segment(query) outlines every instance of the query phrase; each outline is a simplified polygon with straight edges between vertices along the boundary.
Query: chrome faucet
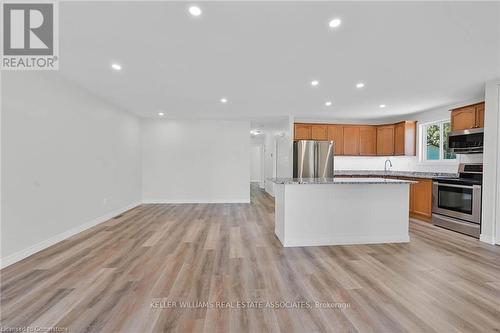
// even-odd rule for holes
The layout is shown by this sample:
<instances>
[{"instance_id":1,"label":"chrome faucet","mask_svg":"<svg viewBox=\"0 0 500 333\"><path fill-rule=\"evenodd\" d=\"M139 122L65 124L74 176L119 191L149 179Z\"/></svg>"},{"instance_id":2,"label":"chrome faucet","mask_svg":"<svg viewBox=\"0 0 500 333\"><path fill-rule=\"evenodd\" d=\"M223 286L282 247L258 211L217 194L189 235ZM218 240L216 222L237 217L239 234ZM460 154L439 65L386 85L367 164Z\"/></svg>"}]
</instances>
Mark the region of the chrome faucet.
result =
<instances>
[{"instance_id":1,"label":"chrome faucet","mask_svg":"<svg viewBox=\"0 0 500 333\"><path fill-rule=\"evenodd\" d=\"M392 165L393 166L391 161L390 159L386 159L384 167L384 173L387 173L388 169L387 168L387 163L388 161L390 166L392 169Z\"/></svg>"}]
</instances>

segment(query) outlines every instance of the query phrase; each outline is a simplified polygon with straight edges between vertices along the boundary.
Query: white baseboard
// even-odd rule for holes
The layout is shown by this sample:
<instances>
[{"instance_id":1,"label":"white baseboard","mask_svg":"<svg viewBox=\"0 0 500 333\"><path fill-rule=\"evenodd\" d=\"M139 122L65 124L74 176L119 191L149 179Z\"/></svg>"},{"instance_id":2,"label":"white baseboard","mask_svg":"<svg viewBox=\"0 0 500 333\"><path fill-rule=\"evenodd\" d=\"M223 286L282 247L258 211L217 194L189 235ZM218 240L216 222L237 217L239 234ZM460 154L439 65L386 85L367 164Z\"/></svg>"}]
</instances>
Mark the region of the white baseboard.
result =
<instances>
[{"instance_id":1,"label":"white baseboard","mask_svg":"<svg viewBox=\"0 0 500 333\"><path fill-rule=\"evenodd\" d=\"M192 204L203 203L201 204L208 203L251 203L249 198L244 199L146 199L141 202L144 204Z\"/></svg>"},{"instance_id":2,"label":"white baseboard","mask_svg":"<svg viewBox=\"0 0 500 333\"><path fill-rule=\"evenodd\" d=\"M294 247L317 246L342 245L369 244L397 243L406 243L411 241L408 235L395 235L373 236L360 236L340 235L335 237L330 237L318 239L286 239L284 245L282 241L283 247Z\"/></svg>"},{"instance_id":3,"label":"white baseboard","mask_svg":"<svg viewBox=\"0 0 500 333\"><path fill-rule=\"evenodd\" d=\"M8 256L0 259L0 268L4 268L13 264L42 250L47 248L74 235L106 221L131 209L141 204L141 202L136 202L94 219L71 229L51 237L50 238L24 249Z\"/></svg>"},{"instance_id":4,"label":"white baseboard","mask_svg":"<svg viewBox=\"0 0 500 333\"><path fill-rule=\"evenodd\" d=\"M481 234L480 235L480 241L490 244L491 244L495 245L495 237L489 235Z\"/></svg>"},{"instance_id":5,"label":"white baseboard","mask_svg":"<svg viewBox=\"0 0 500 333\"><path fill-rule=\"evenodd\" d=\"M270 196L274 198L275 196L274 192L271 191L266 189L267 188L264 188L265 192L270 195Z\"/></svg>"}]
</instances>

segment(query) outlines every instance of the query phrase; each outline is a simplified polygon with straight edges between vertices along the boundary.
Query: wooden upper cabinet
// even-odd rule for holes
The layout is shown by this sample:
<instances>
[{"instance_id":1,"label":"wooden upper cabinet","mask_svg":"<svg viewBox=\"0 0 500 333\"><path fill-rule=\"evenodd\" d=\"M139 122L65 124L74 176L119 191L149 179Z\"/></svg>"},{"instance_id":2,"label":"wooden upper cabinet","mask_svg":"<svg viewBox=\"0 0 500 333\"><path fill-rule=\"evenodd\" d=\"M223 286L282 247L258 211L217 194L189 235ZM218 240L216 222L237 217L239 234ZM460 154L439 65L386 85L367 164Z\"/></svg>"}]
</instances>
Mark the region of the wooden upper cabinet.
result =
<instances>
[{"instance_id":1,"label":"wooden upper cabinet","mask_svg":"<svg viewBox=\"0 0 500 333\"><path fill-rule=\"evenodd\" d=\"M360 128L357 126L343 126L343 155L359 155L360 151Z\"/></svg>"},{"instance_id":2,"label":"wooden upper cabinet","mask_svg":"<svg viewBox=\"0 0 500 333\"><path fill-rule=\"evenodd\" d=\"M311 138L311 124L300 124L296 123L294 126L294 140L310 140Z\"/></svg>"},{"instance_id":3,"label":"wooden upper cabinet","mask_svg":"<svg viewBox=\"0 0 500 333\"><path fill-rule=\"evenodd\" d=\"M470 129L475 127L476 123L476 110L475 106L464 107L459 109L453 110L451 116L451 120L452 130L457 130Z\"/></svg>"},{"instance_id":4,"label":"wooden upper cabinet","mask_svg":"<svg viewBox=\"0 0 500 333\"><path fill-rule=\"evenodd\" d=\"M328 126L329 125L323 124L312 124L311 127L311 139L316 140L327 140L328 136L327 132Z\"/></svg>"},{"instance_id":5,"label":"wooden upper cabinet","mask_svg":"<svg viewBox=\"0 0 500 333\"><path fill-rule=\"evenodd\" d=\"M484 128L484 120L485 108L485 104L483 103L481 103L476 106L476 126L480 128Z\"/></svg>"},{"instance_id":6,"label":"wooden upper cabinet","mask_svg":"<svg viewBox=\"0 0 500 333\"><path fill-rule=\"evenodd\" d=\"M451 127L453 131L458 130L477 128L484 127L484 111L485 105L483 101L482 103L474 104L451 110Z\"/></svg>"},{"instance_id":7,"label":"wooden upper cabinet","mask_svg":"<svg viewBox=\"0 0 500 333\"><path fill-rule=\"evenodd\" d=\"M394 125L394 155L416 156L416 121L404 121Z\"/></svg>"},{"instance_id":8,"label":"wooden upper cabinet","mask_svg":"<svg viewBox=\"0 0 500 333\"><path fill-rule=\"evenodd\" d=\"M339 125L328 125L327 132L327 140L329 140L334 141L335 145L335 150L334 152L336 156L345 154L343 152L343 126Z\"/></svg>"},{"instance_id":9,"label":"wooden upper cabinet","mask_svg":"<svg viewBox=\"0 0 500 333\"><path fill-rule=\"evenodd\" d=\"M416 155L416 121L404 121L396 124L379 125L316 124L310 123L294 123L294 140L330 140L335 142L335 155L366 156L370 156L379 155L383 156L402 155Z\"/></svg>"},{"instance_id":10,"label":"wooden upper cabinet","mask_svg":"<svg viewBox=\"0 0 500 333\"><path fill-rule=\"evenodd\" d=\"M377 130L376 126L359 126L359 155L368 155L368 156L377 154Z\"/></svg>"},{"instance_id":11,"label":"wooden upper cabinet","mask_svg":"<svg viewBox=\"0 0 500 333\"><path fill-rule=\"evenodd\" d=\"M377 136L376 140L377 144L377 155L387 156L394 155L394 149L395 125L386 125L382 126L377 126Z\"/></svg>"},{"instance_id":12,"label":"wooden upper cabinet","mask_svg":"<svg viewBox=\"0 0 500 333\"><path fill-rule=\"evenodd\" d=\"M403 123L399 123L394 126L394 154L397 155L404 155L405 149L405 124Z\"/></svg>"}]
</instances>

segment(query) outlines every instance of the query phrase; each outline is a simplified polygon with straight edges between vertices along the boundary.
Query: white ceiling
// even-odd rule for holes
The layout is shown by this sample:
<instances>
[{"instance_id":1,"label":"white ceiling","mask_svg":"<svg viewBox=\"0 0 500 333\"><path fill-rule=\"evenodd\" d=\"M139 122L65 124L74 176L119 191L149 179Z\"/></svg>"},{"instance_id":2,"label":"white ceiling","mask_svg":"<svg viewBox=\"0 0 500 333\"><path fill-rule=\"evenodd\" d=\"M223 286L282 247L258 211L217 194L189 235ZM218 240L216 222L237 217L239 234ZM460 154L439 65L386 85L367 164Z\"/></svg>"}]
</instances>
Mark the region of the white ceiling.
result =
<instances>
[{"instance_id":1,"label":"white ceiling","mask_svg":"<svg viewBox=\"0 0 500 333\"><path fill-rule=\"evenodd\" d=\"M279 116L291 114L300 117L330 117L338 119L375 119L407 114L482 96L485 81L500 77L500 2L312 2L200 2L203 14L196 19L187 13L188 3L170 2L62 2L60 6L60 73L111 102L139 115L153 117L162 109L169 117L234 118L244 119ZM340 17L343 23L336 31L328 27L329 19ZM122 65L123 71L115 72L109 67L114 60ZM356 89L355 84L361 80L367 85L363 90ZM320 80L319 86L313 88L309 84L312 79ZM330 108L323 106L328 99L334 102ZM219 102L221 97L229 98L227 105ZM387 104L386 108L380 109L378 104Z\"/></svg>"}]
</instances>

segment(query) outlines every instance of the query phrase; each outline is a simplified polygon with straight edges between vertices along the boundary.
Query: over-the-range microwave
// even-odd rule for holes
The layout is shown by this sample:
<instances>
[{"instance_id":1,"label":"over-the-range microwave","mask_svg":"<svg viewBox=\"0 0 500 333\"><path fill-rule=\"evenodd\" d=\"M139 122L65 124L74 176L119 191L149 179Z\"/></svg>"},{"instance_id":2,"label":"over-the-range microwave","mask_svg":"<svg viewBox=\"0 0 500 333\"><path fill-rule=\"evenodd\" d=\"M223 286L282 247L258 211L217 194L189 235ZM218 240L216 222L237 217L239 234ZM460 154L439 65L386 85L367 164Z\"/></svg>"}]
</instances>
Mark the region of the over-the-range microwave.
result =
<instances>
[{"instance_id":1,"label":"over-the-range microwave","mask_svg":"<svg viewBox=\"0 0 500 333\"><path fill-rule=\"evenodd\" d=\"M459 154L468 154L483 153L484 132L484 128L475 128L473 129L469 129L453 131L449 133L448 146L454 153Z\"/></svg>"}]
</instances>

